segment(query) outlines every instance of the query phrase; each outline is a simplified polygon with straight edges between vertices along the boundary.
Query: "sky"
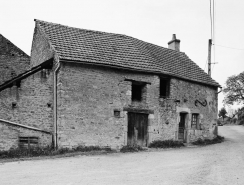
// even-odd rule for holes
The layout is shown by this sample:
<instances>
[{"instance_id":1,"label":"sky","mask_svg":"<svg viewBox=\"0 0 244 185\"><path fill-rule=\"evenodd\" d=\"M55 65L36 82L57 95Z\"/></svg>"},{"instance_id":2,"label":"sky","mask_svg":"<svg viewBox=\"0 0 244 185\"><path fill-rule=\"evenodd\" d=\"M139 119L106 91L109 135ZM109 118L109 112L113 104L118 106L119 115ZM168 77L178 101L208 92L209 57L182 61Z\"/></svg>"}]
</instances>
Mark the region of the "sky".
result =
<instances>
[{"instance_id":1,"label":"sky","mask_svg":"<svg viewBox=\"0 0 244 185\"><path fill-rule=\"evenodd\" d=\"M163 47L168 47L168 43L172 38L172 34L176 34L177 39L181 40L180 50L185 53L198 65L207 72L207 67L206 62L208 54L208 41L211 37L210 10L210 0L111 0L13 0L2 0L0 8L0 33L25 52L30 55L31 48L34 29L35 24L34 19L57 23L73 27L128 35ZM244 0L215 0L215 44L212 48L212 62L217 64L212 65L212 78L218 82L221 86L225 86L225 82L229 76L236 75L244 71L244 4ZM219 92L219 108L223 107L223 94ZM237 105L232 108L237 108Z\"/></svg>"}]
</instances>

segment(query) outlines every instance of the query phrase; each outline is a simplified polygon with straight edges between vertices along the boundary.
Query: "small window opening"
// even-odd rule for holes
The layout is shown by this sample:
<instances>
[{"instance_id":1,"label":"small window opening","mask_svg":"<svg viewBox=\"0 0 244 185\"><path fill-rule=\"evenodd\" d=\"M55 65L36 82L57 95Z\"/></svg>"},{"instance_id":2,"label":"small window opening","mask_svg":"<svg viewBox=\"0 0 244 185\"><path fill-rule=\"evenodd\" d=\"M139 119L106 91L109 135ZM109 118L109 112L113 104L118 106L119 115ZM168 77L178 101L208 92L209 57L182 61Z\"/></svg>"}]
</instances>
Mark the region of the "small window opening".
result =
<instances>
[{"instance_id":1,"label":"small window opening","mask_svg":"<svg viewBox=\"0 0 244 185\"><path fill-rule=\"evenodd\" d=\"M114 110L114 117L119 118L120 118L120 111L118 110Z\"/></svg>"},{"instance_id":2,"label":"small window opening","mask_svg":"<svg viewBox=\"0 0 244 185\"><path fill-rule=\"evenodd\" d=\"M191 125L192 129L198 129L198 116L199 118L198 114L192 114L192 116Z\"/></svg>"},{"instance_id":3,"label":"small window opening","mask_svg":"<svg viewBox=\"0 0 244 185\"><path fill-rule=\"evenodd\" d=\"M16 85L19 89L21 86L21 81L17 81L16 84Z\"/></svg>"},{"instance_id":4,"label":"small window opening","mask_svg":"<svg viewBox=\"0 0 244 185\"><path fill-rule=\"evenodd\" d=\"M38 137L19 137L19 148L24 148L28 149L37 147L38 145Z\"/></svg>"},{"instance_id":5,"label":"small window opening","mask_svg":"<svg viewBox=\"0 0 244 185\"><path fill-rule=\"evenodd\" d=\"M17 107L17 103L16 102L12 102L12 108L16 108Z\"/></svg>"},{"instance_id":6,"label":"small window opening","mask_svg":"<svg viewBox=\"0 0 244 185\"><path fill-rule=\"evenodd\" d=\"M160 97L167 98L165 97L169 97L170 91L170 80L165 78L161 78L160 81Z\"/></svg>"},{"instance_id":7,"label":"small window opening","mask_svg":"<svg viewBox=\"0 0 244 185\"><path fill-rule=\"evenodd\" d=\"M132 83L132 101L141 101L142 99L142 91L143 85L142 84L138 84Z\"/></svg>"}]
</instances>

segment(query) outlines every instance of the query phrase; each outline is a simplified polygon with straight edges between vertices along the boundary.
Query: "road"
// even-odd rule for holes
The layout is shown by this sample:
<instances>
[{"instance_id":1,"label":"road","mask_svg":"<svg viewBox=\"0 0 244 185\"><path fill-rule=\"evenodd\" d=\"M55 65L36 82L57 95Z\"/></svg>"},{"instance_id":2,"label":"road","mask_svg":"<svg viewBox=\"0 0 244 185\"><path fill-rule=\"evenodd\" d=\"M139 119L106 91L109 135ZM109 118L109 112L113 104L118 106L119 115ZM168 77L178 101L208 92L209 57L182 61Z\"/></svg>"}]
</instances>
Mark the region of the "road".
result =
<instances>
[{"instance_id":1,"label":"road","mask_svg":"<svg viewBox=\"0 0 244 185\"><path fill-rule=\"evenodd\" d=\"M196 185L200 184L209 185L244 185L244 126L224 126L219 128L219 134L225 137L226 141L222 143L203 147L192 147L176 149L159 150L155 151L135 153L128 153L124 154L118 153L106 155L90 156L78 156L66 158L47 159L15 162L0 163L0 185L91 185L96 184L113 185L135 185L140 184L181 185Z\"/></svg>"}]
</instances>

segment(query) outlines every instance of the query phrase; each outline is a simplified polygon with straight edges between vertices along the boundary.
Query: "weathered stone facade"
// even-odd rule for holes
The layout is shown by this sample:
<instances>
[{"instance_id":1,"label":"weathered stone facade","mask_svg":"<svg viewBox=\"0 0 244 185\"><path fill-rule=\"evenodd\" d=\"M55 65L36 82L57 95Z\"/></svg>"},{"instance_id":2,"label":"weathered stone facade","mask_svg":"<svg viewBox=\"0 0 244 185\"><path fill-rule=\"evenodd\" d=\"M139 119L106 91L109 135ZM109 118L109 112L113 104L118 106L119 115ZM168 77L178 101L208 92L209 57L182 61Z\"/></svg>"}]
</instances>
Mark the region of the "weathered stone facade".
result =
<instances>
[{"instance_id":1,"label":"weathered stone facade","mask_svg":"<svg viewBox=\"0 0 244 185\"><path fill-rule=\"evenodd\" d=\"M25 126L29 126L53 133L53 74L50 70L44 69L26 78L21 80L20 87L14 86L7 88L0 92L0 118L5 120L20 124ZM50 134L43 134L42 132L34 131L26 129L19 128L13 125L11 126L1 123L0 122L1 130L1 136L2 144L0 144L1 148L6 149L17 146L18 139L14 141L17 137L25 135L31 137L38 136L40 142L40 146L49 145L52 143L52 138ZM3 143L4 139L6 142Z\"/></svg>"},{"instance_id":2,"label":"weathered stone facade","mask_svg":"<svg viewBox=\"0 0 244 185\"><path fill-rule=\"evenodd\" d=\"M170 97L165 99L160 97L160 76L153 74L123 70L65 62L61 62L61 67L58 74L57 89L57 118L57 142L59 147L74 147L80 145L91 145L110 146L114 148L119 148L127 144L128 128L128 113L130 109L139 110L152 110L148 115L148 144L154 140L178 139L179 116L181 112L187 113L185 135L185 142L190 142L202 137L209 138L213 137L213 128L216 123L217 113L217 89L212 87L183 80L172 77L170 81ZM53 70L42 70L22 80L20 88L15 86L6 89L0 93L1 104L0 117L7 120L49 131L53 133L54 122L53 117ZM132 101L132 81L146 82L144 89L142 102ZM191 113L199 113L200 129L191 129ZM200 104L196 104L196 100L202 101L207 100L207 106L205 107ZM44 141L48 140L48 144L52 143L51 138L44 135L39 135L39 137L45 137ZM113 111L120 111L120 116L116 117ZM9 137L12 129L12 126L9 132L6 132L6 127L2 126ZM32 132L25 132L25 135L37 135ZM9 143L13 142L15 147L17 143L10 139ZM16 102L16 107L12 107L12 102ZM12 133L17 137L19 131ZM12 146L8 145L4 146L5 149Z\"/></svg>"},{"instance_id":3,"label":"weathered stone facade","mask_svg":"<svg viewBox=\"0 0 244 185\"><path fill-rule=\"evenodd\" d=\"M189 142L201 137L209 138L213 137L212 128L216 124L217 112L217 89L194 83L174 78L171 78L170 93L170 97L167 99L160 98L159 91L160 77L157 75L120 70L102 67L97 67L71 63L67 62L62 62L58 77L58 145L64 147L71 147L77 145L98 145L105 146L120 147L127 144L127 133L128 125L126 108L141 109L146 109L151 110L155 113L148 114L149 119L148 134L148 143L157 139L163 140L168 139L178 140L178 134L179 114L182 112L188 113L185 132L185 142ZM131 101L131 90L132 82L124 79L147 82L144 94L146 101L138 102ZM191 129L191 113L198 113L200 117L199 121L201 125L199 129ZM206 99L208 104L206 107L199 105L195 105L196 100L202 101ZM120 118L114 116L114 110L120 110ZM181 100L177 104L175 100Z\"/></svg>"},{"instance_id":4,"label":"weathered stone facade","mask_svg":"<svg viewBox=\"0 0 244 185\"><path fill-rule=\"evenodd\" d=\"M53 112L52 108L53 102L53 77L51 71L47 70L42 70L26 78L21 81L20 87L14 86L10 88L6 88L6 89L0 92L0 100L1 104L0 115L1 119L9 120L10 121L29 126L31 126L50 131L52 130ZM14 107L13 104L17 104Z\"/></svg>"}]
</instances>

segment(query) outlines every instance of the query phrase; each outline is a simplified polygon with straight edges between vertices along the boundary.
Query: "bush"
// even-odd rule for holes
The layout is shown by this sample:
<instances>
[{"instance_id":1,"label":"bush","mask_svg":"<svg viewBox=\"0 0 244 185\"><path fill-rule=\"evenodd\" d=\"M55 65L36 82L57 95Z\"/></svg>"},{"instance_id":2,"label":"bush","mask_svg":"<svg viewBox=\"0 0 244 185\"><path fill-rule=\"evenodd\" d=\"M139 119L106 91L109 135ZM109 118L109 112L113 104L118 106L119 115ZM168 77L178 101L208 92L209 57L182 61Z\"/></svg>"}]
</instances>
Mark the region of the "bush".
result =
<instances>
[{"instance_id":1,"label":"bush","mask_svg":"<svg viewBox=\"0 0 244 185\"><path fill-rule=\"evenodd\" d=\"M120 150L120 152L124 152L122 153L129 152L135 152L142 151L143 150L141 146L135 145L133 146L123 146Z\"/></svg>"},{"instance_id":2,"label":"bush","mask_svg":"<svg viewBox=\"0 0 244 185\"><path fill-rule=\"evenodd\" d=\"M160 140L157 140L153 141L151 144L150 142L149 148L175 148L184 146L183 142L171 140L162 140L164 141Z\"/></svg>"},{"instance_id":3,"label":"bush","mask_svg":"<svg viewBox=\"0 0 244 185\"><path fill-rule=\"evenodd\" d=\"M217 135L217 137L214 137L216 138L209 140L211 139L199 139L196 141L191 143L194 145L208 145L213 144L220 143L224 141L224 137Z\"/></svg>"}]
</instances>

